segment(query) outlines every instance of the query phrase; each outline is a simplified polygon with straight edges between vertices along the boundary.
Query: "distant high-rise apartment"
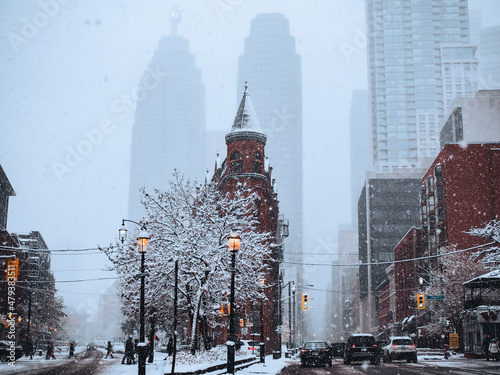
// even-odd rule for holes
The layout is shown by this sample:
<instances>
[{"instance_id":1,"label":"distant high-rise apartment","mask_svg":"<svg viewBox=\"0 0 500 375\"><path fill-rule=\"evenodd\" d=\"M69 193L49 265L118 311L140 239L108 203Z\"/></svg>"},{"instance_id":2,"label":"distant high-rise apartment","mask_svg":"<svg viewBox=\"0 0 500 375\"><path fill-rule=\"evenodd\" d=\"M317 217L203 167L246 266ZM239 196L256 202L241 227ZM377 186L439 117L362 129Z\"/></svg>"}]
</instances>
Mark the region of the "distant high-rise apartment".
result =
<instances>
[{"instance_id":1,"label":"distant high-rise apartment","mask_svg":"<svg viewBox=\"0 0 500 375\"><path fill-rule=\"evenodd\" d=\"M372 173L368 175L364 186L359 197L358 214L358 234L359 260L362 264L359 268L359 287L363 313L360 315L361 329L369 330L378 325L374 293L377 289L387 278L385 270L389 262L394 261L394 248L411 226L417 226L419 222L418 199L421 181L420 177L423 173L423 169L414 169L412 173L382 174Z\"/></svg>"},{"instance_id":2,"label":"distant high-rise apartment","mask_svg":"<svg viewBox=\"0 0 500 375\"><path fill-rule=\"evenodd\" d=\"M281 14L258 14L252 21L250 33L245 40L244 54L239 57L238 76L238 98L242 95L247 81L257 115L267 138L267 152L270 164L273 168L273 176L276 180L280 199L280 211L289 222L290 235L285 242L285 261L300 262L303 242L303 183L302 138L302 93L301 60L295 49L295 38L290 35L289 20ZM285 280L294 280L299 284L302 276L299 266L285 263Z\"/></svg>"},{"instance_id":3,"label":"distant high-rise apartment","mask_svg":"<svg viewBox=\"0 0 500 375\"><path fill-rule=\"evenodd\" d=\"M480 76L479 84L481 88L489 90L496 89L500 89L500 25L488 27L482 28L480 32L480 62L479 66Z\"/></svg>"},{"instance_id":4,"label":"distant high-rise apartment","mask_svg":"<svg viewBox=\"0 0 500 375\"><path fill-rule=\"evenodd\" d=\"M205 162L205 91L201 76L201 71L195 67L195 58L189 51L189 42L177 34L177 28L180 18L178 13L172 12L170 18L172 29L171 35L162 38L139 85L137 105L132 135L129 201L129 217L133 220L140 220L145 212L140 202L139 188L143 187L152 192L155 188L166 189L175 169L188 178L203 181L207 166Z\"/></svg>"},{"instance_id":5,"label":"distant high-rise apartment","mask_svg":"<svg viewBox=\"0 0 500 375\"><path fill-rule=\"evenodd\" d=\"M419 166L425 167L425 162L437 155L439 148L438 125L445 111L455 97L472 97L477 89L477 60L474 55L476 47L470 44L469 37L468 6L467 0L366 0L366 9L371 117L372 167L374 172L396 172Z\"/></svg>"},{"instance_id":6,"label":"distant high-rise apartment","mask_svg":"<svg viewBox=\"0 0 500 375\"><path fill-rule=\"evenodd\" d=\"M357 229L358 216L357 218L358 199L366 179L366 172L371 169L370 160L370 143L368 94L367 90L354 90L351 102L350 117L350 150L351 194L351 220L353 227Z\"/></svg>"}]
</instances>

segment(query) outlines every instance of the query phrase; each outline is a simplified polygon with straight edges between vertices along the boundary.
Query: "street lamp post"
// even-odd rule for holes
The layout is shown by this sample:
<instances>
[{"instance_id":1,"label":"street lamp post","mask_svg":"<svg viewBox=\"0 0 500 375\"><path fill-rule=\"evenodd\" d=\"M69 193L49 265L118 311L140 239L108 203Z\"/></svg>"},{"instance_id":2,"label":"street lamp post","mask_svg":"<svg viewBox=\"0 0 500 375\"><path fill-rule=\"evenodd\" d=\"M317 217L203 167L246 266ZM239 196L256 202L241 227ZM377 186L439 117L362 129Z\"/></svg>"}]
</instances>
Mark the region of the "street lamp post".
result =
<instances>
[{"instance_id":1,"label":"street lamp post","mask_svg":"<svg viewBox=\"0 0 500 375\"><path fill-rule=\"evenodd\" d=\"M265 363L265 351L264 330L264 315L263 310L264 298L261 298L260 305L260 342L259 346L260 352L260 363ZM263 276L260 280L260 284L262 285L262 291L263 293L265 283L265 279Z\"/></svg>"},{"instance_id":2,"label":"street lamp post","mask_svg":"<svg viewBox=\"0 0 500 375\"><path fill-rule=\"evenodd\" d=\"M296 296L295 298L296 291L295 282L292 286L293 300L293 307L292 311L293 315L292 320L292 330L293 334L292 341L292 346L295 350L295 340L296 320L295 318L296 314Z\"/></svg>"},{"instance_id":3,"label":"street lamp post","mask_svg":"<svg viewBox=\"0 0 500 375\"><path fill-rule=\"evenodd\" d=\"M239 234L235 232L231 232L228 239L229 239L228 249L231 254L231 266L230 270L231 274L230 295L229 316L229 330L227 348L227 372L233 374L234 374L235 350L236 339L235 332L234 316L235 310L234 298L235 288L235 275L236 271L235 267L236 259L236 253L240 247L240 241L241 239Z\"/></svg>"},{"instance_id":4,"label":"street lamp post","mask_svg":"<svg viewBox=\"0 0 500 375\"><path fill-rule=\"evenodd\" d=\"M292 297L291 290L293 282L289 282L288 285L288 294L289 298L288 303L288 313L289 317L288 321L289 325L289 344L290 350L292 347L293 328L292 319Z\"/></svg>"},{"instance_id":5,"label":"street lamp post","mask_svg":"<svg viewBox=\"0 0 500 375\"><path fill-rule=\"evenodd\" d=\"M122 244L125 240L127 235L127 230L125 226L125 221L131 222L142 227L137 237L138 245L138 250L141 255L141 259L140 274L138 275L141 279L140 292L140 335L138 347L139 351L138 370L138 375L146 375L146 348L147 344L145 342L145 325L144 321L145 313L145 271L144 267L145 259L145 254L147 250L148 242L150 237L145 226L131 220L123 219L121 228L119 230L119 237Z\"/></svg>"}]
</instances>

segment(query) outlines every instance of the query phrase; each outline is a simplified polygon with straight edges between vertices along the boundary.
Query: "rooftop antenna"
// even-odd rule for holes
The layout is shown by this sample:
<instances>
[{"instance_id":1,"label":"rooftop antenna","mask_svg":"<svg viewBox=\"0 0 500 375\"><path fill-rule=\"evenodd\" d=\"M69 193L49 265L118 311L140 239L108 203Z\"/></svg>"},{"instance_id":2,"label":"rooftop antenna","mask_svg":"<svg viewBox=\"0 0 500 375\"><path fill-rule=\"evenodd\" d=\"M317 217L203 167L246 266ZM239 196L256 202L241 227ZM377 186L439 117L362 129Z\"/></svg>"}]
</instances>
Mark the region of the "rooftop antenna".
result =
<instances>
[{"instance_id":1,"label":"rooftop antenna","mask_svg":"<svg viewBox=\"0 0 500 375\"><path fill-rule=\"evenodd\" d=\"M171 32L172 35L177 35L178 25L180 23L181 19L181 14L178 10L177 7L175 7L171 10L170 14Z\"/></svg>"}]
</instances>

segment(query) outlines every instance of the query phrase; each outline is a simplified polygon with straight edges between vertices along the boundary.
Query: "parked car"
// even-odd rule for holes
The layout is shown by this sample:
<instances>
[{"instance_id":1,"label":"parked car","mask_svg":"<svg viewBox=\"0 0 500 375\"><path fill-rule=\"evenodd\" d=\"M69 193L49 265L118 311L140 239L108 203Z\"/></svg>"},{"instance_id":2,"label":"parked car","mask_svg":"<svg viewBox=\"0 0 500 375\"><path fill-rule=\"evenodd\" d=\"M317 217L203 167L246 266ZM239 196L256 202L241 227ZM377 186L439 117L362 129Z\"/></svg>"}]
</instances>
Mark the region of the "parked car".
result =
<instances>
[{"instance_id":1,"label":"parked car","mask_svg":"<svg viewBox=\"0 0 500 375\"><path fill-rule=\"evenodd\" d=\"M379 349L374 336L370 334L361 333L359 334L353 334L348 337L345 348L344 355L344 363L349 364L354 361L362 361L369 360L373 364L380 364Z\"/></svg>"},{"instance_id":2,"label":"parked car","mask_svg":"<svg viewBox=\"0 0 500 375\"><path fill-rule=\"evenodd\" d=\"M330 349L327 343L323 341L309 341L304 343L300 353L300 363L302 367L306 367L311 365L328 367L331 366Z\"/></svg>"},{"instance_id":3,"label":"parked car","mask_svg":"<svg viewBox=\"0 0 500 375\"><path fill-rule=\"evenodd\" d=\"M345 342L335 342L330 345L330 354L332 358L336 357L341 358L344 356L345 344Z\"/></svg>"},{"instance_id":4,"label":"parked car","mask_svg":"<svg viewBox=\"0 0 500 375\"><path fill-rule=\"evenodd\" d=\"M241 345L239 350L254 355L259 355L259 351L260 347L258 341L248 340L240 340Z\"/></svg>"},{"instance_id":5,"label":"parked car","mask_svg":"<svg viewBox=\"0 0 500 375\"><path fill-rule=\"evenodd\" d=\"M12 360L10 359L11 353L11 342L7 340L1 340L0 343L0 361L2 362L6 362ZM23 356L23 351L21 346L16 344L17 345L14 345L15 358L16 360Z\"/></svg>"},{"instance_id":6,"label":"parked car","mask_svg":"<svg viewBox=\"0 0 500 375\"><path fill-rule=\"evenodd\" d=\"M399 336L390 338L389 343L383 347L383 362L392 362L392 360L405 360L409 362L417 363L417 350L415 346L410 337L404 336Z\"/></svg>"}]
</instances>

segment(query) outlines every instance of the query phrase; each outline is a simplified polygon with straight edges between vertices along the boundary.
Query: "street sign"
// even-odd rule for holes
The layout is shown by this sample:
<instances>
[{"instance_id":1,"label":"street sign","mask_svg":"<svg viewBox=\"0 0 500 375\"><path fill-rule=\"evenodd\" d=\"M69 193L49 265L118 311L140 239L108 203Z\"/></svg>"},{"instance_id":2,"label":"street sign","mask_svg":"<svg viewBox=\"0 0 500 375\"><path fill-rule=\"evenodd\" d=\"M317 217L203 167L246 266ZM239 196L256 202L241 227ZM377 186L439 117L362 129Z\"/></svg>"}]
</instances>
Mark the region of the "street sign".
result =
<instances>
[{"instance_id":1,"label":"street sign","mask_svg":"<svg viewBox=\"0 0 500 375\"><path fill-rule=\"evenodd\" d=\"M459 335L457 334L449 334L449 343L450 349L458 349L459 347Z\"/></svg>"},{"instance_id":2,"label":"street sign","mask_svg":"<svg viewBox=\"0 0 500 375\"><path fill-rule=\"evenodd\" d=\"M248 331L248 328L244 327L245 328L241 328L241 334L246 335L247 335Z\"/></svg>"},{"instance_id":3,"label":"street sign","mask_svg":"<svg viewBox=\"0 0 500 375\"><path fill-rule=\"evenodd\" d=\"M443 295L428 295L425 297L429 300L445 300L445 296Z\"/></svg>"},{"instance_id":4,"label":"street sign","mask_svg":"<svg viewBox=\"0 0 500 375\"><path fill-rule=\"evenodd\" d=\"M282 332L283 334L283 326L281 325L279 326L278 327L277 325L276 332L281 334Z\"/></svg>"}]
</instances>

